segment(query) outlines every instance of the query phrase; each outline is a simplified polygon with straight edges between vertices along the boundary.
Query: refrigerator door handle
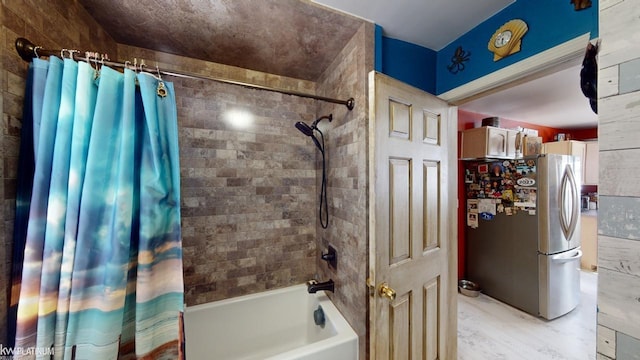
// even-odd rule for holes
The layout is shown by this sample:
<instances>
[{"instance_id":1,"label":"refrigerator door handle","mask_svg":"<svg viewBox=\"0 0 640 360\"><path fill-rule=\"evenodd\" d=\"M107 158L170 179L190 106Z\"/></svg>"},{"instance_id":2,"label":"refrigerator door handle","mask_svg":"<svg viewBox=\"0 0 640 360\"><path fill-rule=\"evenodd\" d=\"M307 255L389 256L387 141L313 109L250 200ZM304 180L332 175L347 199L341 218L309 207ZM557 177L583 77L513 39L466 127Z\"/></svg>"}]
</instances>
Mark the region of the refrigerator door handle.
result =
<instances>
[{"instance_id":1,"label":"refrigerator door handle","mask_svg":"<svg viewBox=\"0 0 640 360\"><path fill-rule=\"evenodd\" d=\"M577 184L570 166L567 165L564 172L561 183L560 198L560 225L567 241L571 240L571 238L577 226L579 210L579 204L577 190ZM566 204L568 195L570 196L570 204Z\"/></svg>"},{"instance_id":2,"label":"refrigerator door handle","mask_svg":"<svg viewBox=\"0 0 640 360\"><path fill-rule=\"evenodd\" d=\"M578 249L576 253L573 255L569 257L565 257L561 255L557 255L550 258L552 262L561 263L573 261L579 259L583 256L583 254L582 250Z\"/></svg>"}]
</instances>

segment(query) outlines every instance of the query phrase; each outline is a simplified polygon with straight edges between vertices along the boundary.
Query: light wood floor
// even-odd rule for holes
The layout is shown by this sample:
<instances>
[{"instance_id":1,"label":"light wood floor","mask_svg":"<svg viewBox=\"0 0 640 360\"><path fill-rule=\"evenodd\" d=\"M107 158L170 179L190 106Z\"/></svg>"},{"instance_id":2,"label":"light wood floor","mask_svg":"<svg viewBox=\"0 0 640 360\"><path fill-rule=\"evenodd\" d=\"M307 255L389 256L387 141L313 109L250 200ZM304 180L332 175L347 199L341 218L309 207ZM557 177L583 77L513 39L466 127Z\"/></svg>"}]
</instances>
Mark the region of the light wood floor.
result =
<instances>
[{"instance_id":1,"label":"light wood floor","mask_svg":"<svg viewBox=\"0 0 640 360\"><path fill-rule=\"evenodd\" d=\"M595 360L596 318L597 273L581 272L581 303L571 312L559 318L549 321L530 315L482 294L478 297L474 298L458 294L458 360L520 360Z\"/></svg>"}]
</instances>

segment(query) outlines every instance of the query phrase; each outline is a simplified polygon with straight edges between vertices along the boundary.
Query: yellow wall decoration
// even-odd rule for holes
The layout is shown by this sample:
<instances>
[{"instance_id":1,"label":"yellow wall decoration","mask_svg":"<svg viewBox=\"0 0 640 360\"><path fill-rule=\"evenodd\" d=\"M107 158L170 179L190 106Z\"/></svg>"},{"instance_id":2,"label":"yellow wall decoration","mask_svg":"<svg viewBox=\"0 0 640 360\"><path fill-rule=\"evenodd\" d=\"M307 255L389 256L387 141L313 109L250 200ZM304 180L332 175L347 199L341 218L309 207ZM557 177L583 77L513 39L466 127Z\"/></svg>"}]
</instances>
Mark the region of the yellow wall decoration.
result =
<instances>
[{"instance_id":1,"label":"yellow wall decoration","mask_svg":"<svg viewBox=\"0 0 640 360\"><path fill-rule=\"evenodd\" d=\"M516 52L520 51L522 38L528 30L528 26L523 20L517 19L513 19L503 25L493 34L488 43L488 48L494 55L494 61L499 60Z\"/></svg>"}]
</instances>

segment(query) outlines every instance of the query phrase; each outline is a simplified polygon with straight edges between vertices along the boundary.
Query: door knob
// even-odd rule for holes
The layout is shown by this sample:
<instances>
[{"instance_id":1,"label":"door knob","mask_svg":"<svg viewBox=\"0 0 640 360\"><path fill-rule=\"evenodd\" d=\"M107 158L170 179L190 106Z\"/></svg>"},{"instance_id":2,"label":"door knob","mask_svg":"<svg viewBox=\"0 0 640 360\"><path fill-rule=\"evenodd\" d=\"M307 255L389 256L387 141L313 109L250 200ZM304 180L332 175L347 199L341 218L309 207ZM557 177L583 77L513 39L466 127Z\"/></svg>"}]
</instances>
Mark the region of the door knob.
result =
<instances>
[{"instance_id":1,"label":"door knob","mask_svg":"<svg viewBox=\"0 0 640 360\"><path fill-rule=\"evenodd\" d=\"M391 301L395 300L396 296L396 292L390 287L389 287L387 283L382 283L379 288L379 292L380 296L385 297L390 301Z\"/></svg>"}]
</instances>

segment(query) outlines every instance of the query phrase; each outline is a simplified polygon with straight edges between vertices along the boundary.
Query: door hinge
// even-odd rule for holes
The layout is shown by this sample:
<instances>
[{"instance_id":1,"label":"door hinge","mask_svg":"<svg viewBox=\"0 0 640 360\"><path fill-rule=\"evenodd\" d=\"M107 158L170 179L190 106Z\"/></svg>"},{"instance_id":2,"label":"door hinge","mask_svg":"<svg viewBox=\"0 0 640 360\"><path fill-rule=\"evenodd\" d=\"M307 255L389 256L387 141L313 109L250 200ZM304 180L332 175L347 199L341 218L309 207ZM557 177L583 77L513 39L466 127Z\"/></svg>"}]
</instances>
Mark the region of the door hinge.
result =
<instances>
[{"instance_id":1,"label":"door hinge","mask_svg":"<svg viewBox=\"0 0 640 360\"><path fill-rule=\"evenodd\" d=\"M366 283L368 291L368 293L370 297L374 297L375 295L375 284L373 280L370 279L372 278L367 278Z\"/></svg>"}]
</instances>

